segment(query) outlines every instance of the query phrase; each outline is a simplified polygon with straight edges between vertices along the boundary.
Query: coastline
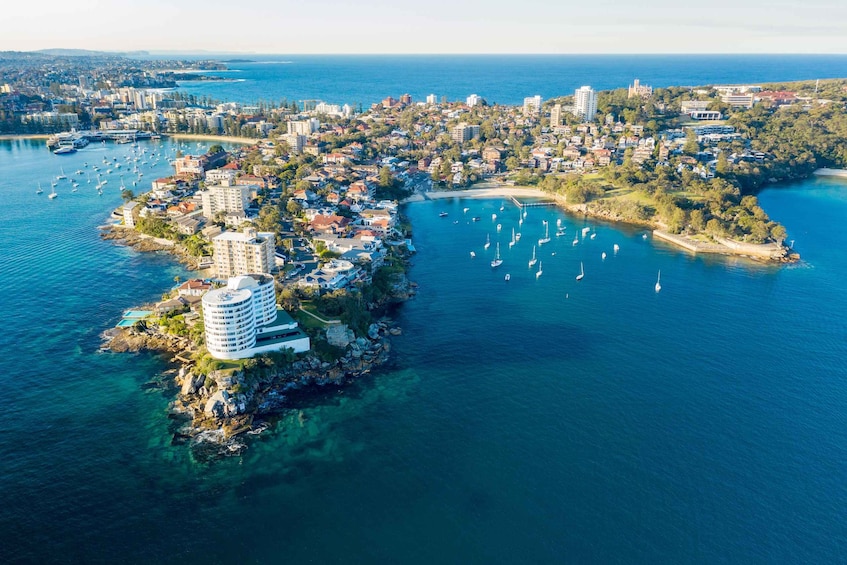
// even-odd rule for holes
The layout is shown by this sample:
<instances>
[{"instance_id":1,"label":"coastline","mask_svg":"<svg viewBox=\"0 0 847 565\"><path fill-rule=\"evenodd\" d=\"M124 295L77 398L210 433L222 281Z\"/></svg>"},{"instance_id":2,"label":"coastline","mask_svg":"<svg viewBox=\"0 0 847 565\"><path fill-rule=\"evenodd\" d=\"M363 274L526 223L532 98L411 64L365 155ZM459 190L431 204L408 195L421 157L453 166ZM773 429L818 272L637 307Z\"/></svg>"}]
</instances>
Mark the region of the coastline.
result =
<instances>
[{"instance_id":1,"label":"coastline","mask_svg":"<svg viewBox=\"0 0 847 565\"><path fill-rule=\"evenodd\" d=\"M311 387L342 386L366 375L389 362L391 349L390 336L403 333L385 313L391 303L403 303L415 295L415 286L404 274L383 300L368 309L376 315L363 335L357 335L349 326L338 323L328 323L311 335L312 341L322 341L338 350L339 356L329 359L316 348L294 358L284 353L237 361L216 360L213 369L202 368L204 348L188 333L173 334L167 327L155 322L155 317L126 328L116 327L103 332L101 350L120 354L150 352L160 354L172 368L153 378L144 387L178 391L167 409L170 417L181 423L173 432L172 443L188 445L194 457L207 461L221 457L241 455L249 446L247 437L261 434L272 427L272 422L291 408L287 398L289 393ZM168 252L203 279L212 273L198 269L196 257L190 255L178 243L140 233L124 226L100 225L100 237L115 244L128 246L140 252ZM154 304L144 304L132 309L155 310ZM302 427L304 421L302 412L297 417Z\"/></svg>"},{"instance_id":2,"label":"coastline","mask_svg":"<svg viewBox=\"0 0 847 565\"><path fill-rule=\"evenodd\" d=\"M0 140L19 140L38 139L48 140L53 134L0 134Z\"/></svg>"},{"instance_id":3,"label":"coastline","mask_svg":"<svg viewBox=\"0 0 847 565\"><path fill-rule=\"evenodd\" d=\"M811 173L816 176L836 177L843 178L847 178L847 169L820 168Z\"/></svg>"},{"instance_id":4,"label":"coastline","mask_svg":"<svg viewBox=\"0 0 847 565\"><path fill-rule=\"evenodd\" d=\"M232 136L222 136L207 134L187 134L177 133L175 134L164 134L168 137L175 140L211 141L215 141L229 143L236 143L248 145L252 145L260 143L263 139L257 139Z\"/></svg>"},{"instance_id":5,"label":"coastline","mask_svg":"<svg viewBox=\"0 0 847 565\"><path fill-rule=\"evenodd\" d=\"M450 198L463 198L482 199L513 196L535 197L548 198L555 201L556 205L567 213L603 220L615 224L627 224L650 229L654 237L675 246L693 253L704 253L743 257L759 262L776 263L791 263L799 261L800 255L777 243L761 244L745 243L722 238L712 242L704 242L687 235L672 234L663 230L663 226L651 221L635 222L613 216L601 211L594 211L588 203L574 204L565 202L564 196L528 187L521 187L489 182L489 186L482 188L431 192L424 195L417 194L404 200L403 203L409 203ZM847 170L818 169L825 172L820 174L847 178Z\"/></svg>"},{"instance_id":6,"label":"coastline","mask_svg":"<svg viewBox=\"0 0 847 565\"><path fill-rule=\"evenodd\" d=\"M513 196L536 197L543 197L550 198L554 196L540 190L532 188L517 187L504 185L481 188L475 188L450 191L440 191L428 192L424 194L419 193L405 199L400 203L409 203L420 202L428 200L436 200L454 198L487 199L492 198Z\"/></svg>"}]
</instances>

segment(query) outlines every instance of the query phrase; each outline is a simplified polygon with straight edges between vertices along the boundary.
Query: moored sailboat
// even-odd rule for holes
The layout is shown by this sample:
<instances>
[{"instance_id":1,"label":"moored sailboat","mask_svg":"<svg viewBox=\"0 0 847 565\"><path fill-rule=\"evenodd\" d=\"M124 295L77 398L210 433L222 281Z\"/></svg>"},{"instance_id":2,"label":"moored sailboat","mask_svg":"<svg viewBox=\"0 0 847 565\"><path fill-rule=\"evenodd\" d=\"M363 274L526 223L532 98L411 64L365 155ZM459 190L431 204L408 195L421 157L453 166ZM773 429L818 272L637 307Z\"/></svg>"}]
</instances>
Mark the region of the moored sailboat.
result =
<instances>
[{"instance_id":1,"label":"moored sailboat","mask_svg":"<svg viewBox=\"0 0 847 565\"><path fill-rule=\"evenodd\" d=\"M503 261L500 257L500 254L499 241L496 246L496 252L495 257L491 262L491 267L494 268L498 267L502 265Z\"/></svg>"}]
</instances>

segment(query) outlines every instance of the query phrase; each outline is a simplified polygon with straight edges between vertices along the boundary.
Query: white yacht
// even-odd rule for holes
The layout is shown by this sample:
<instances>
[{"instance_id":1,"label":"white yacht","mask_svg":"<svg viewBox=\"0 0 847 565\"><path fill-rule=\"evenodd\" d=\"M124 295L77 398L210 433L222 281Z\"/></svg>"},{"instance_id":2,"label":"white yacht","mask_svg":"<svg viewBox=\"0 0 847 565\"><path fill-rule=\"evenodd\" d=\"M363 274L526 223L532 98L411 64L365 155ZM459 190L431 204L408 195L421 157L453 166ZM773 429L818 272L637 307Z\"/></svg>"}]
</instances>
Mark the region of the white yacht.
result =
<instances>
[{"instance_id":1,"label":"white yacht","mask_svg":"<svg viewBox=\"0 0 847 565\"><path fill-rule=\"evenodd\" d=\"M495 257L491 262L491 267L494 268L498 267L502 265L503 261L500 257L500 252L499 243L498 241L496 248L496 252Z\"/></svg>"}]
</instances>

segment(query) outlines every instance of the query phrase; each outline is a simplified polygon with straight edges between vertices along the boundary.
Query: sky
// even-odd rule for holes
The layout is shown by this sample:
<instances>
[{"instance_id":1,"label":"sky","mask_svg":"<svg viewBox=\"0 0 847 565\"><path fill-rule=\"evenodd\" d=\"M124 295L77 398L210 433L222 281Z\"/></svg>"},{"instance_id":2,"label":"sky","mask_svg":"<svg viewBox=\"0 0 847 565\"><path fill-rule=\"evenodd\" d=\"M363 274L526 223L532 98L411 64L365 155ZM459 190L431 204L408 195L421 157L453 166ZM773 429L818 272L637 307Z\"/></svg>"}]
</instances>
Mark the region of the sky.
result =
<instances>
[{"instance_id":1,"label":"sky","mask_svg":"<svg viewBox=\"0 0 847 565\"><path fill-rule=\"evenodd\" d=\"M37 5L10 1L0 12L0 50L28 51L49 48L71 48L111 51L194 51L279 54L322 53L704 53L847 53L847 0L710 0L706 2L681 2L677 0L433 0L410 2L406 0L251 0L247 2L208 0L189 2L182 0L40 0Z\"/></svg>"}]
</instances>

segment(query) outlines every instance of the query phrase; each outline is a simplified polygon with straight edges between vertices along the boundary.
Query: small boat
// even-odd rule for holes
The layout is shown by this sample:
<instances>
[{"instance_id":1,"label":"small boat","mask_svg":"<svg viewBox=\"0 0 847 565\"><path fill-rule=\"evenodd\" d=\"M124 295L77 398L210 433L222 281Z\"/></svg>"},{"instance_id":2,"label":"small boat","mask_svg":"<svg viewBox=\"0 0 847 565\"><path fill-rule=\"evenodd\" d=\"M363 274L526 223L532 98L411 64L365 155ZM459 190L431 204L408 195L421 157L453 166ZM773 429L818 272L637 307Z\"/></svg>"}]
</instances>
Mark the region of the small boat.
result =
<instances>
[{"instance_id":1,"label":"small boat","mask_svg":"<svg viewBox=\"0 0 847 565\"><path fill-rule=\"evenodd\" d=\"M62 168L60 168L60 174L56 176L56 180L60 180L67 179L67 177L64 172Z\"/></svg>"},{"instance_id":2,"label":"small boat","mask_svg":"<svg viewBox=\"0 0 847 565\"><path fill-rule=\"evenodd\" d=\"M65 155L74 153L77 151L74 147L70 146L62 146L52 152L56 155Z\"/></svg>"},{"instance_id":3,"label":"small boat","mask_svg":"<svg viewBox=\"0 0 847 565\"><path fill-rule=\"evenodd\" d=\"M454 220L453 223L455 225L457 225L459 223L458 220Z\"/></svg>"},{"instance_id":4,"label":"small boat","mask_svg":"<svg viewBox=\"0 0 847 565\"><path fill-rule=\"evenodd\" d=\"M531 259L530 259L528 264L530 268L535 265L537 261L536 254L536 248L537 247L533 246L533 254Z\"/></svg>"},{"instance_id":5,"label":"small boat","mask_svg":"<svg viewBox=\"0 0 847 565\"><path fill-rule=\"evenodd\" d=\"M590 239L593 240L596 238L596 232L590 235Z\"/></svg>"},{"instance_id":6,"label":"small boat","mask_svg":"<svg viewBox=\"0 0 847 565\"><path fill-rule=\"evenodd\" d=\"M548 226L545 221L545 236L544 238L540 238L537 243L540 246L544 244L548 243L552 240L549 236L549 226Z\"/></svg>"},{"instance_id":7,"label":"small boat","mask_svg":"<svg viewBox=\"0 0 847 565\"><path fill-rule=\"evenodd\" d=\"M501 224L497 224L496 229L499 234L500 230L501 232L502 226Z\"/></svg>"},{"instance_id":8,"label":"small boat","mask_svg":"<svg viewBox=\"0 0 847 565\"><path fill-rule=\"evenodd\" d=\"M618 244L614 244L613 246L613 250L616 254L618 252L620 248Z\"/></svg>"},{"instance_id":9,"label":"small boat","mask_svg":"<svg viewBox=\"0 0 847 565\"><path fill-rule=\"evenodd\" d=\"M642 233L642 239L646 240L647 238L648 240L648 236L645 232L643 235Z\"/></svg>"},{"instance_id":10,"label":"small boat","mask_svg":"<svg viewBox=\"0 0 847 565\"><path fill-rule=\"evenodd\" d=\"M498 267L502 265L503 261L500 257L500 252L499 243L498 241L496 248L496 252L495 257L491 262L491 267L494 268Z\"/></svg>"},{"instance_id":11,"label":"small boat","mask_svg":"<svg viewBox=\"0 0 847 565\"><path fill-rule=\"evenodd\" d=\"M522 215L524 219L527 217L527 211L525 207Z\"/></svg>"},{"instance_id":12,"label":"small boat","mask_svg":"<svg viewBox=\"0 0 847 565\"><path fill-rule=\"evenodd\" d=\"M40 183L39 182L38 188L36 192L36 194L42 194L43 192L43 190Z\"/></svg>"},{"instance_id":13,"label":"small boat","mask_svg":"<svg viewBox=\"0 0 847 565\"><path fill-rule=\"evenodd\" d=\"M75 174L80 175L85 174L83 173L85 172L80 169L79 168L76 172L75 170Z\"/></svg>"},{"instance_id":14,"label":"small boat","mask_svg":"<svg viewBox=\"0 0 847 565\"><path fill-rule=\"evenodd\" d=\"M573 246L576 246L579 242L578 236L575 235L574 239L572 243Z\"/></svg>"},{"instance_id":15,"label":"small boat","mask_svg":"<svg viewBox=\"0 0 847 565\"><path fill-rule=\"evenodd\" d=\"M659 269L658 273L657 280L655 284L655 291L656 293L660 292L662 287L661 288L660 279L661 272Z\"/></svg>"},{"instance_id":16,"label":"small boat","mask_svg":"<svg viewBox=\"0 0 847 565\"><path fill-rule=\"evenodd\" d=\"M515 242L520 241L521 237L521 233L519 232L518 231L515 235Z\"/></svg>"},{"instance_id":17,"label":"small boat","mask_svg":"<svg viewBox=\"0 0 847 565\"><path fill-rule=\"evenodd\" d=\"M511 277L509 273L507 273L504 278L505 281L508 282L509 282Z\"/></svg>"},{"instance_id":18,"label":"small boat","mask_svg":"<svg viewBox=\"0 0 847 565\"><path fill-rule=\"evenodd\" d=\"M584 227L581 231L582 237L585 238L588 233L589 233L591 228L589 227Z\"/></svg>"},{"instance_id":19,"label":"small boat","mask_svg":"<svg viewBox=\"0 0 847 565\"><path fill-rule=\"evenodd\" d=\"M566 234L565 233L566 229L564 227L560 227L557 229L556 236L559 237L560 237Z\"/></svg>"},{"instance_id":20,"label":"small boat","mask_svg":"<svg viewBox=\"0 0 847 565\"><path fill-rule=\"evenodd\" d=\"M474 222L477 222L481 220L481 217L477 216L476 216L472 218L473 223Z\"/></svg>"},{"instance_id":21,"label":"small boat","mask_svg":"<svg viewBox=\"0 0 847 565\"><path fill-rule=\"evenodd\" d=\"M496 221L497 217L497 214L495 213L493 213L491 217L492 219L492 221Z\"/></svg>"},{"instance_id":22,"label":"small boat","mask_svg":"<svg viewBox=\"0 0 847 565\"><path fill-rule=\"evenodd\" d=\"M486 241L484 245L484 249L487 250L490 246L490 238L488 234L487 233L486 240Z\"/></svg>"},{"instance_id":23,"label":"small boat","mask_svg":"<svg viewBox=\"0 0 847 565\"><path fill-rule=\"evenodd\" d=\"M581 281L584 277L584 271L583 264L584 263L580 262L580 274L576 276L576 280L579 281Z\"/></svg>"},{"instance_id":24,"label":"small boat","mask_svg":"<svg viewBox=\"0 0 847 565\"><path fill-rule=\"evenodd\" d=\"M540 275L541 277L543 271L542 268L542 264L543 263L539 262L539 267L537 272L535 273L536 279L540 278Z\"/></svg>"},{"instance_id":25,"label":"small boat","mask_svg":"<svg viewBox=\"0 0 847 565\"><path fill-rule=\"evenodd\" d=\"M475 259L476 255L474 251L470 251L470 257Z\"/></svg>"},{"instance_id":26,"label":"small boat","mask_svg":"<svg viewBox=\"0 0 847 565\"><path fill-rule=\"evenodd\" d=\"M55 191L55 189L52 189L50 195L49 193L48 198L52 200L53 199L57 198L58 194Z\"/></svg>"},{"instance_id":27,"label":"small boat","mask_svg":"<svg viewBox=\"0 0 847 565\"><path fill-rule=\"evenodd\" d=\"M515 232L513 227L512 232L512 237L509 243L509 247L511 248L515 245L516 241L516 237Z\"/></svg>"},{"instance_id":28,"label":"small boat","mask_svg":"<svg viewBox=\"0 0 847 565\"><path fill-rule=\"evenodd\" d=\"M559 227L560 228L562 224L562 221L560 217L558 220L557 218L557 227Z\"/></svg>"},{"instance_id":29,"label":"small boat","mask_svg":"<svg viewBox=\"0 0 847 565\"><path fill-rule=\"evenodd\" d=\"M499 211L501 211L501 212L505 210L505 208L504 204L501 203L501 207L500 205Z\"/></svg>"},{"instance_id":30,"label":"small boat","mask_svg":"<svg viewBox=\"0 0 847 565\"><path fill-rule=\"evenodd\" d=\"M447 217L448 215L448 213L444 211L443 211L439 213L439 217Z\"/></svg>"},{"instance_id":31,"label":"small boat","mask_svg":"<svg viewBox=\"0 0 847 565\"><path fill-rule=\"evenodd\" d=\"M601 255L601 259L604 260L605 260L607 256L606 252L602 252Z\"/></svg>"},{"instance_id":32,"label":"small boat","mask_svg":"<svg viewBox=\"0 0 847 565\"><path fill-rule=\"evenodd\" d=\"M463 213L466 213L470 210L468 209L470 208L466 207L464 208L463 209Z\"/></svg>"}]
</instances>

